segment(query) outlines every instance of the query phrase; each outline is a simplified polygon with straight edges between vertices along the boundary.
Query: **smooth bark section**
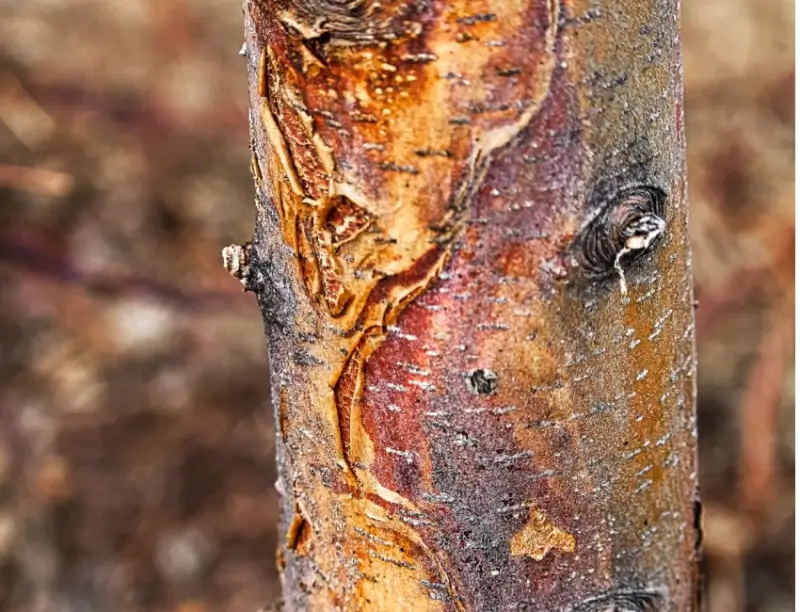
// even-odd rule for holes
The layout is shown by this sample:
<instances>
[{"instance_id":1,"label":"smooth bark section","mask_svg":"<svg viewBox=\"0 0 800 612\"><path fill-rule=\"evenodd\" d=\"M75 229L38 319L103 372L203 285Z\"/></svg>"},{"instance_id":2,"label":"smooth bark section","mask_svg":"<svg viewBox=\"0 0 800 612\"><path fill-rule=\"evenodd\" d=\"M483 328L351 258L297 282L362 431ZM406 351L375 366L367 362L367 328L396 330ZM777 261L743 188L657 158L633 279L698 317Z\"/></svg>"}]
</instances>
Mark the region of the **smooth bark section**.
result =
<instances>
[{"instance_id":1,"label":"smooth bark section","mask_svg":"<svg viewBox=\"0 0 800 612\"><path fill-rule=\"evenodd\" d=\"M244 2L258 219L252 247L227 255L242 283L257 293L266 324L278 438L283 541L279 554L286 610L487 610L694 610L699 540L696 497L692 285L688 245L681 74L676 1L440 0L251 0Z\"/></svg>"}]
</instances>

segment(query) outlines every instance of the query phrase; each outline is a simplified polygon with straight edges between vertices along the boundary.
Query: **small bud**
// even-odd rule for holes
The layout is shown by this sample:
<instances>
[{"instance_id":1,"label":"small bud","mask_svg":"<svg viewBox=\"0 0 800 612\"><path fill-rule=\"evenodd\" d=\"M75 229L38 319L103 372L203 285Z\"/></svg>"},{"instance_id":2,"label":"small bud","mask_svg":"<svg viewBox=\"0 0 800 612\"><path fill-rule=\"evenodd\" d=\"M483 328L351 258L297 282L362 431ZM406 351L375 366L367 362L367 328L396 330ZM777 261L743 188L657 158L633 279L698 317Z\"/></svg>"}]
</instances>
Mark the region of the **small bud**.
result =
<instances>
[{"instance_id":1,"label":"small bud","mask_svg":"<svg viewBox=\"0 0 800 612\"><path fill-rule=\"evenodd\" d=\"M240 280L245 289L249 288L250 266L252 244L248 242L243 245L232 244L222 249L223 266L232 276Z\"/></svg>"}]
</instances>

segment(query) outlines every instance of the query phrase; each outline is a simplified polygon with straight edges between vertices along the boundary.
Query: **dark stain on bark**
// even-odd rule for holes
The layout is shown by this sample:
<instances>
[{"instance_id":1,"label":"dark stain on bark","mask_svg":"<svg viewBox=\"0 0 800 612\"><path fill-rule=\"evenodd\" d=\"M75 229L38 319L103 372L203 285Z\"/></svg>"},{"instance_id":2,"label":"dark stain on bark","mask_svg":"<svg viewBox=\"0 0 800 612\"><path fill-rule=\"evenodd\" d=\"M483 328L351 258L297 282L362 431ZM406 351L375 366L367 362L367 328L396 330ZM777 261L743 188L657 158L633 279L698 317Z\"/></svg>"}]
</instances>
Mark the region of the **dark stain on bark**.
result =
<instances>
[{"instance_id":1,"label":"dark stain on bark","mask_svg":"<svg viewBox=\"0 0 800 612\"><path fill-rule=\"evenodd\" d=\"M695 557L699 562L703 557L703 538L704 534L702 521L703 517L703 510L701 501L699 495L699 491L695 491L695 498L693 504L694 527L696 536L695 545ZM695 609L702 612L706 610L704 597L706 585L705 583L706 577L700 562L697 565L697 574L695 598Z\"/></svg>"},{"instance_id":2,"label":"dark stain on bark","mask_svg":"<svg viewBox=\"0 0 800 612\"><path fill-rule=\"evenodd\" d=\"M702 515L703 513L702 504L698 496L696 496L694 502L693 513L695 530L697 537L695 544L695 549L699 555L702 549L703 536L702 521Z\"/></svg>"},{"instance_id":3,"label":"dark stain on bark","mask_svg":"<svg viewBox=\"0 0 800 612\"><path fill-rule=\"evenodd\" d=\"M293 353L293 361L299 365L308 367L313 366L320 366L324 365L324 362L316 357L307 350L300 348Z\"/></svg>"},{"instance_id":4,"label":"dark stain on bark","mask_svg":"<svg viewBox=\"0 0 800 612\"><path fill-rule=\"evenodd\" d=\"M282 258L270 250L275 243L267 238L267 233L280 231L275 209L271 204L265 208L266 212L259 215L253 242L253 248L250 254L250 266L248 288L256 293L261 314L266 325L284 329L292 326L296 309L295 294L287 279L291 278L288 268L288 262L281 263Z\"/></svg>"}]
</instances>

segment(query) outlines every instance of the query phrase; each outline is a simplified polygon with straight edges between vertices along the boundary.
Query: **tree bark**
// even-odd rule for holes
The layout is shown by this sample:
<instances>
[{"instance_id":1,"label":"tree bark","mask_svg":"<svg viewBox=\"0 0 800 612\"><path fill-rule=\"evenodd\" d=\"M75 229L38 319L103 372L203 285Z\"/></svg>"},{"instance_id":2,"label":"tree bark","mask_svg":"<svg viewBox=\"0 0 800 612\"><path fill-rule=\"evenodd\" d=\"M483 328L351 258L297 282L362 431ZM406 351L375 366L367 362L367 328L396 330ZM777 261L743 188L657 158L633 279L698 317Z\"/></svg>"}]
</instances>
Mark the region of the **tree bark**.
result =
<instances>
[{"instance_id":1,"label":"tree bark","mask_svg":"<svg viewBox=\"0 0 800 612\"><path fill-rule=\"evenodd\" d=\"M281 543L278 553L286 610L453 610L687 611L696 609L699 538L696 461L693 301L687 220L678 0L245 0L245 12L257 218L253 244L227 250L227 265L258 298L268 338L282 500Z\"/></svg>"}]
</instances>

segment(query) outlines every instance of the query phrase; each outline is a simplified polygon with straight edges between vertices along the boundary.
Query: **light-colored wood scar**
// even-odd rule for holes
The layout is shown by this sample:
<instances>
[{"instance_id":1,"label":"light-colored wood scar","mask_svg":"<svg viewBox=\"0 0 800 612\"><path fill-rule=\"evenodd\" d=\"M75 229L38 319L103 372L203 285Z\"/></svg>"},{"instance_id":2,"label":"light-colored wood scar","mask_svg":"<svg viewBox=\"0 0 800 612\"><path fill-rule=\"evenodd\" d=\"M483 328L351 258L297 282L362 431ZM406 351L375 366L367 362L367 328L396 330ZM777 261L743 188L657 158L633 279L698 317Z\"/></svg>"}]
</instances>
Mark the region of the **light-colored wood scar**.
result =
<instances>
[{"instance_id":1,"label":"light-colored wood scar","mask_svg":"<svg viewBox=\"0 0 800 612\"><path fill-rule=\"evenodd\" d=\"M265 47L261 53L258 68L258 95L263 98L268 96L268 87L266 75L267 59L267 52Z\"/></svg>"},{"instance_id":2,"label":"light-colored wood scar","mask_svg":"<svg viewBox=\"0 0 800 612\"><path fill-rule=\"evenodd\" d=\"M273 150L277 156L284 171L289 181L292 191L298 196L303 196L303 189L299 179L292 159L284 137L270 108L268 100L262 98L260 102L260 114L265 131Z\"/></svg>"},{"instance_id":3,"label":"light-colored wood scar","mask_svg":"<svg viewBox=\"0 0 800 612\"><path fill-rule=\"evenodd\" d=\"M261 170L259 161L257 156L254 152L251 159L251 170L254 176L257 180L260 185L263 181L263 176Z\"/></svg>"},{"instance_id":4,"label":"light-colored wood scar","mask_svg":"<svg viewBox=\"0 0 800 612\"><path fill-rule=\"evenodd\" d=\"M552 549L564 552L575 552L576 538L570 533L561 529L555 525L537 508L532 507L530 519L524 527L513 536L510 542L510 551L512 556L528 556L538 561L543 559Z\"/></svg>"}]
</instances>

